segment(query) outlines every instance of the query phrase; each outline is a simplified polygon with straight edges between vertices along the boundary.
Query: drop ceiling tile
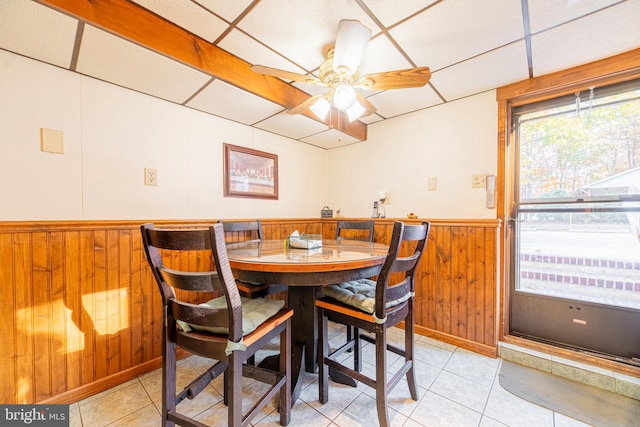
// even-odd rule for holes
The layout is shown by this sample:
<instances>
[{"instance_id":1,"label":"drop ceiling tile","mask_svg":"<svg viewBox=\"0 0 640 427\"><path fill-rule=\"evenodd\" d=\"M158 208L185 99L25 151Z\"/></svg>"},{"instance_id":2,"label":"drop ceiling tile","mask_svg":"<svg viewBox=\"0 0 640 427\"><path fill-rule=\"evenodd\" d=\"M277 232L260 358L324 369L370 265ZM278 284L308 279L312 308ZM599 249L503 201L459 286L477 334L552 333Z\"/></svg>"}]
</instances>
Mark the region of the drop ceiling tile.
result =
<instances>
[{"instance_id":1,"label":"drop ceiling tile","mask_svg":"<svg viewBox=\"0 0 640 427\"><path fill-rule=\"evenodd\" d=\"M442 101L429 85L418 88L401 89L389 90L379 93L368 98L377 108L377 114L385 118L389 118L442 103Z\"/></svg>"},{"instance_id":2,"label":"drop ceiling tile","mask_svg":"<svg viewBox=\"0 0 640 427\"><path fill-rule=\"evenodd\" d=\"M231 52L236 56L251 64L258 64L302 74L306 74L305 70L297 66L270 49L238 30L232 30L225 38L221 40L218 46L226 51Z\"/></svg>"},{"instance_id":3,"label":"drop ceiling tile","mask_svg":"<svg viewBox=\"0 0 640 427\"><path fill-rule=\"evenodd\" d=\"M163 0L133 0L134 2L159 15L187 30L210 42L214 41L227 28L227 24L204 8L193 2L188 1L184 2L169 1Z\"/></svg>"},{"instance_id":4,"label":"drop ceiling tile","mask_svg":"<svg viewBox=\"0 0 640 427\"><path fill-rule=\"evenodd\" d=\"M539 32L584 16L612 4L620 2L620 0L569 0L565 1L551 0L536 0L528 2L530 30L532 34Z\"/></svg>"},{"instance_id":5,"label":"drop ceiling tile","mask_svg":"<svg viewBox=\"0 0 640 427\"><path fill-rule=\"evenodd\" d=\"M382 117L375 113L374 114L361 118L358 120L366 124L369 124L384 120Z\"/></svg>"},{"instance_id":6,"label":"drop ceiling tile","mask_svg":"<svg viewBox=\"0 0 640 427\"><path fill-rule=\"evenodd\" d=\"M233 22L254 0L235 0L231 1L227 0L192 0L201 5L230 22Z\"/></svg>"},{"instance_id":7,"label":"drop ceiling tile","mask_svg":"<svg viewBox=\"0 0 640 427\"><path fill-rule=\"evenodd\" d=\"M409 55L416 64L430 67L432 72L503 45L524 37L520 2L511 0L476 1L460 0L447 0L437 4L404 23L392 29L390 33Z\"/></svg>"},{"instance_id":8,"label":"drop ceiling tile","mask_svg":"<svg viewBox=\"0 0 640 427\"><path fill-rule=\"evenodd\" d=\"M336 129L329 129L325 131L299 140L321 148L328 149L341 147L359 142L361 141Z\"/></svg>"},{"instance_id":9,"label":"drop ceiling tile","mask_svg":"<svg viewBox=\"0 0 640 427\"><path fill-rule=\"evenodd\" d=\"M462 62L434 73L432 77L431 82L439 93L448 101L454 100L472 94L478 93L528 78L528 69L526 49L524 41L520 41Z\"/></svg>"},{"instance_id":10,"label":"drop ceiling tile","mask_svg":"<svg viewBox=\"0 0 640 427\"><path fill-rule=\"evenodd\" d=\"M406 0L400 1L378 0L364 0L363 2L384 25L388 27L422 10L436 2L436 0Z\"/></svg>"},{"instance_id":11,"label":"drop ceiling tile","mask_svg":"<svg viewBox=\"0 0 640 427\"><path fill-rule=\"evenodd\" d=\"M298 139L310 136L328 129L328 126L324 124L300 114L290 115L285 111L255 124L255 127L294 139Z\"/></svg>"},{"instance_id":12,"label":"drop ceiling tile","mask_svg":"<svg viewBox=\"0 0 640 427\"><path fill-rule=\"evenodd\" d=\"M534 77L565 69L640 47L640 0L630 0L597 13L531 37L533 71Z\"/></svg>"},{"instance_id":13,"label":"drop ceiling tile","mask_svg":"<svg viewBox=\"0 0 640 427\"><path fill-rule=\"evenodd\" d=\"M178 103L182 103L212 78L211 76L179 63L91 26L85 25L76 71L135 90Z\"/></svg>"},{"instance_id":14,"label":"drop ceiling tile","mask_svg":"<svg viewBox=\"0 0 640 427\"><path fill-rule=\"evenodd\" d=\"M78 21L54 10L31 1L17 0L3 0L0 9L0 47L9 51L65 68L69 68L72 58Z\"/></svg>"},{"instance_id":15,"label":"drop ceiling tile","mask_svg":"<svg viewBox=\"0 0 640 427\"><path fill-rule=\"evenodd\" d=\"M193 98L186 105L193 108L235 121L249 125L268 117L283 111L282 107L276 104L232 86L219 80L215 80Z\"/></svg>"},{"instance_id":16,"label":"drop ceiling tile","mask_svg":"<svg viewBox=\"0 0 640 427\"><path fill-rule=\"evenodd\" d=\"M272 0L261 2L243 19L238 23L238 27L253 37L258 39L290 60L307 70L314 70L324 61L327 49L335 43L338 24L341 19L357 19L370 28L375 35L378 31L374 23L356 3L351 1L321 0L312 1L304 0Z\"/></svg>"}]
</instances>

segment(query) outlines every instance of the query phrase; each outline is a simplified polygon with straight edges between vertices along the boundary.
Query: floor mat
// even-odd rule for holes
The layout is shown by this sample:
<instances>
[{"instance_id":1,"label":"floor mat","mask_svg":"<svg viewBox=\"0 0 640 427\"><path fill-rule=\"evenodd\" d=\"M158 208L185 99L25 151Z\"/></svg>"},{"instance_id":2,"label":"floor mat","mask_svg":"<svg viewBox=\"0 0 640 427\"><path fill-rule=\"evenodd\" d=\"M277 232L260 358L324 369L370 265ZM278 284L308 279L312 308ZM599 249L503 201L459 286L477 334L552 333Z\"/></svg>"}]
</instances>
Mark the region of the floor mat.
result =
<instances>
[{"instance_id":1,"label":"floor mat","mask_svg":"<svg viewBox=\"0 0 640 427\"><path fill-rule=\"evenodd\" d=\"M541 371L519 365L503 360L501 366L499 374L499 382L504 389L521 398L583 422L599 427L635 427L640 426L640 401L595 387L573 381Z\"/></svg>"}]
</instances>

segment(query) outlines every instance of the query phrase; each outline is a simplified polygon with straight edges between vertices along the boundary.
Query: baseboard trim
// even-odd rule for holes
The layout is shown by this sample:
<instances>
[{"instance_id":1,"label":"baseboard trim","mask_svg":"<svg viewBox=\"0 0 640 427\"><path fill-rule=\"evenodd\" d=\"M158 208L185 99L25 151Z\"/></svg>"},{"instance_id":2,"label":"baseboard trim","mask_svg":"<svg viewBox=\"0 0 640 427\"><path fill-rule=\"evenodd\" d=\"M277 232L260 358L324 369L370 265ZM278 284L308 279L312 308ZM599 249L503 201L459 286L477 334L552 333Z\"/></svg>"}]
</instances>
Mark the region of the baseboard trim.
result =
<instances>
[{"instance_id":1,"label":"baseboard trim","mask_svg":"<svg viewBox=\"0 0 640 427\"><path fill-rule=\"evenodd\" d=\"M492 346L480 343L455 336L427 328L415 324L415 332L420 335L425 336L457 346L486 356L495 358L498 357L498 350L497 346Z\"/></svg>"}]
</instances>

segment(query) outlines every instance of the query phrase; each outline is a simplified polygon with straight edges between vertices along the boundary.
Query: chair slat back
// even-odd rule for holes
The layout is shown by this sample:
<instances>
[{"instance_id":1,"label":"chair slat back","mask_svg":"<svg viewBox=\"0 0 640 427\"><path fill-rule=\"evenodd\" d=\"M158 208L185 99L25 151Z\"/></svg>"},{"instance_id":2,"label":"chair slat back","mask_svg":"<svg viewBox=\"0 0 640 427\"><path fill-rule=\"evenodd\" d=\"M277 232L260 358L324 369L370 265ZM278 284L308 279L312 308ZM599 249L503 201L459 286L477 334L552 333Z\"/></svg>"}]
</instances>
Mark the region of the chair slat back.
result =
<instances>
[{"instance_id":1,"label":"chair slat back","mask_svg":"<svg viewBox=\"0 0 640 427\"><path fill-rule=\"evenodd\" d=\"M225 232L234 234L231 240L235 241L258 240L263 240L263 235L261 221L261 219L250 221L231 221L219 220L223 224L223 228Z\"/></svg>"},{"instance_id":2,"label":"chair slat back","mask_svg":"<svg viewBox=\"0 0 640 427\"><path fill-rule=\"evenodd\" d=\"M189 272L171 269L160 265L158 268L163 280L171 287L194 292L213 292L222 290L222 285L218 277L217 272Z\"/></svg>"},{"instance_id":3,"label":"chair slat back","mask_svg":"<svg viewBox=\"0 0 640 427\"><path fill-rule=\"evenodd\" d=\"M374 235L374 220L338 220L336 228L336 240L356 240L372 242Z\"/></svg>"},{"instance_id":4,"label":"chair slat back","mask_svg":"<svg viewBox=\"0 0 640 427\"><path fill-rule=\"evenodd\" d=\"M204 327L212 327L229 328L229 311L227 308L219 309L197 305L174 299L175 300L171 300L168 308L173 319L183 321L193 325L198 325Z\"/></svg>"},{"instance_id":5,"label":"chair slat back","mask_svg":"<svg viewBox=\"0 0 640 427\"><path fill-rule=\"evenodd\" d=\"M403 222L395 221L393 228L391 242L387 256L377 280L375 309L377 318L385 318L387 302L408 299L410 293L414 291L414 274L424 250L430 230L430 222L424 222L420 224L405 225ZM411 245L415 245L412 253L404 257L399 256L402 242L407 242ZM392 273L400 273L401 279L393 285L389 285L389 278ZM393 311L399 308L401 304L393 307Z\"/></svg>"},{"instance_id":6,"label":"chair slat back","mask_svg":"<svg viewBox=\"0 0 640 427\"><path fill-rule=\"evenodd\" d=\"M206 229L157 229L151 224L145 224L140 226L146 255L163 298L168 325L177 320L197 325L211 327L229 327L229 338L237 342L242 336L242 311L241 300L228 261L222 223ZM189 266L180 269L166 267L164 260L173 257L175 252L201 252L206 249L217 271L192 271L185 268L198 268ZM176 297L174 288L190 292L212 292L221 290L227 300L227 307L218 309L197 305Z\"/></svg>"}]
</instances>

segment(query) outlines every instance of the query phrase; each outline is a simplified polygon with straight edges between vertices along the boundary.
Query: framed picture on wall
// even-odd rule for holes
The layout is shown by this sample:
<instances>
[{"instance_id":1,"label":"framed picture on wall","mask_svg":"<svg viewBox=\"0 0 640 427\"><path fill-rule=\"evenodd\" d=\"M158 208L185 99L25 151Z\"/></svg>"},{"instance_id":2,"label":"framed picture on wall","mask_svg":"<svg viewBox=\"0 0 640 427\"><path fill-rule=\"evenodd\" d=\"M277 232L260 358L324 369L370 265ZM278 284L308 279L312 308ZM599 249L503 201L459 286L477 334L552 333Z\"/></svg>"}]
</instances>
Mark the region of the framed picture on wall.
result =
<instances>
[{"instance_id":1,"label":"framed picture on wall","mask_svg":"<svg viewBox=\"0 0 640 427\"><path fill-rule=\"evenodd\" d=\"M225 143L223 144L224 156L224 197L243 197L273 199L278 199L278 156L270 153Z\"/></svg>"}]
</instances>

